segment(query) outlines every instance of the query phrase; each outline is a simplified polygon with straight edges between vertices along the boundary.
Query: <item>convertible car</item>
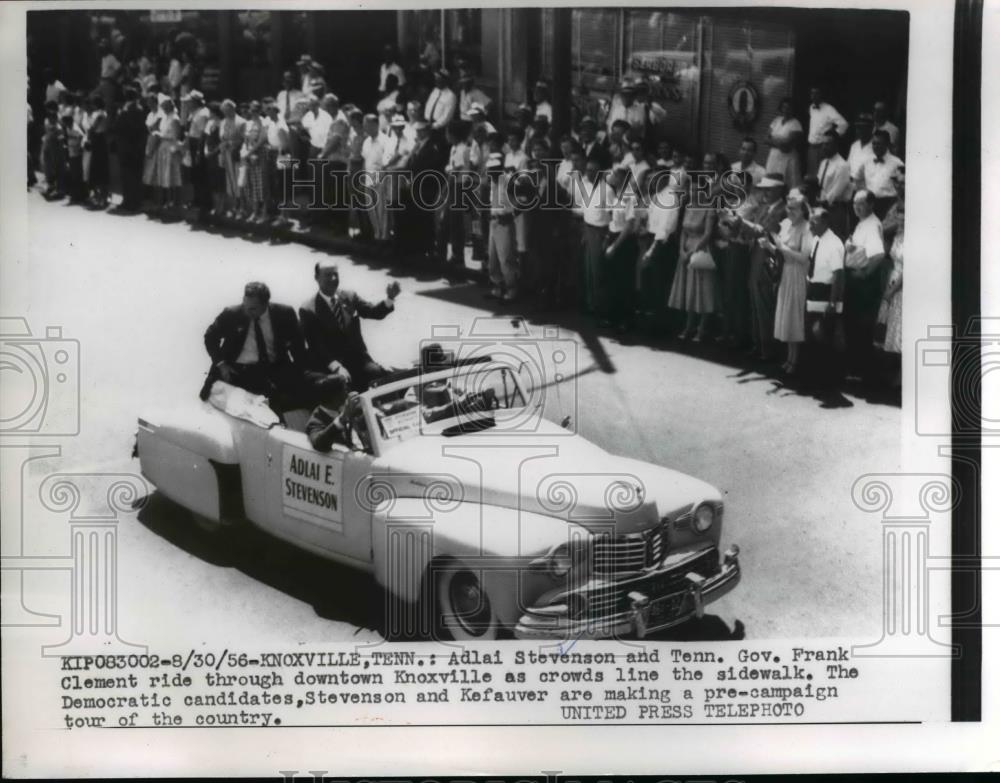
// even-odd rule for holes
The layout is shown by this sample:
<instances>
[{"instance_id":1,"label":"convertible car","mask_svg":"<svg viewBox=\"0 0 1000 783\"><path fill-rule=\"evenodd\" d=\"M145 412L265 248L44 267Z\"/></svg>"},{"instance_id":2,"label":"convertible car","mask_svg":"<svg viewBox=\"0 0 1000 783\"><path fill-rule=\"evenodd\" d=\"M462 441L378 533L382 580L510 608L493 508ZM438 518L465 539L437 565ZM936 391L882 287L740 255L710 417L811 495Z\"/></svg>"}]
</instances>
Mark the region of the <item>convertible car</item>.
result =
<instances>
[{"instance_id":1,"label":"convertible car","mask_svg":"<svg viewBox=\"0 0 1000 783\"><path fill-rule=\"evenodd\" d=\"M313 449L304 431L307 410L274 414L263 399L224 394L238 391L217 381L212 402L138 419L137 450L143 475L165 496L189 511L194 521L210 535L235 535L248 524L329 560L372 573L396 608L386 617L428 617L427 631L436 638L487 640L512 633L516 638L565 639L640 636L702 615L705 606L733 589L741 578L736 545L720 553L724 503L717 488L673 470L611 454L541 415L541 404L514 369L483 358L428 370L418 368L397 372L351 401L344 414L343 438L324 454Z\"/></svg>"}]
</instances>

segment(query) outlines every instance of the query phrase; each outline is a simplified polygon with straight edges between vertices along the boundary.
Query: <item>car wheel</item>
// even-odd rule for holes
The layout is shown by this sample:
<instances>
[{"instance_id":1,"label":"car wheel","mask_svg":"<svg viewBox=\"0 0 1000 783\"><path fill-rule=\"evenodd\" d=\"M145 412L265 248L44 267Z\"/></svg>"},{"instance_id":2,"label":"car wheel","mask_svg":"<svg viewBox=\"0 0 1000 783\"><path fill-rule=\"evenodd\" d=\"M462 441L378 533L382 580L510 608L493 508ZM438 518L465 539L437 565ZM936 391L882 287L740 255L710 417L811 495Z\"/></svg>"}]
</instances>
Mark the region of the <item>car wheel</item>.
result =
<instances>
[{"instance_id":1,"label":"car wheel","mask_svg":"<svg viewBox=\"0 0 1000 783\"><path fill-rule=\"evenodd\" d=\"M457 563L450 563L435 568L433 573L435 606L435 626L440 638L462 641L486 641L498 639L500 632L500 622L477 573Z\"/></svg>"}]
</instances>

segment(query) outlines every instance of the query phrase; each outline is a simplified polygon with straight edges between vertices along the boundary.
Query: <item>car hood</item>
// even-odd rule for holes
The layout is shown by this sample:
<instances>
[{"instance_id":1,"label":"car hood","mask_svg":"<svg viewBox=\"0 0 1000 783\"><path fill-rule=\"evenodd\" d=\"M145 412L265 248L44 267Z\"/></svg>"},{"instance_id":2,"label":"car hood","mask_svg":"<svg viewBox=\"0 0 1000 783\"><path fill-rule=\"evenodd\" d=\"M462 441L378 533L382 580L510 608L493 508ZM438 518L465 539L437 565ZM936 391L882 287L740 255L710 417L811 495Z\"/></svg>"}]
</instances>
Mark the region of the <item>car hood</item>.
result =
<instances>
[{"instance_id":1,"label":"car hood","mask_svg":"<svg viewBox=\"0 0 1000 783\"><path fill-rule=\"evenodd\" d=\"M431 504L447 501L464 501L511 508L562 518L596 531L628 533L654 526L664 516L677 514L704 500L721 501L720 492L709 484L675 470L611 454L580 436L547 422L539 431L524 434L479 432L452 436L423 434L391 448L381 459L383 472L379 478L396 497L423 498Z\"/></svg>"}]
</instances>

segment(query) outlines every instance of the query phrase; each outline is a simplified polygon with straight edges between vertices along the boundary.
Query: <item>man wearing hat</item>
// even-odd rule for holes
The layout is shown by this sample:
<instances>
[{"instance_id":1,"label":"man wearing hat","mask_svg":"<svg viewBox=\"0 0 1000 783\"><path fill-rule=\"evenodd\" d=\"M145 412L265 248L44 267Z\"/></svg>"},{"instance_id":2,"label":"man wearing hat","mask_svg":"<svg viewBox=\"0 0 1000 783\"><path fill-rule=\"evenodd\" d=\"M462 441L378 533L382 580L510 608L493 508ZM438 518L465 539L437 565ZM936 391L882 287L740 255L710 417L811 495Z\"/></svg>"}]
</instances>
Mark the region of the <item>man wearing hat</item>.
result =
<instances>
[{"instance_id":1,"label":"man wearing hat","mask_svg":"<svg viewBox=\"0 0 1000 783\"><path fill-rule=\"evenodd\" d=\"M484 119L493 100L476 86L472 72L468 70L462 70L459 76L459 117L470 122L473 118L471 112L472 108L475 104L482 110Z\"/></svg>"},{"instance_id":2,"label":"man wearing hat","mask_svg":"<svg viewBox=\"0 0 1000 783\"><path fill-rule=\"evenodd\" d=\"M740 219L740 231L752 240L750 260L749 284L750 288L752 354L757 358L768 360L775 354L774 322L776 306L776 282L769 270L769 256L767 250L756 240L779 234L781 221L786 217L786 205L784 200L785 184L782 174L768 173L757 184L760 200L758 206L747 216Z\"/></svg>"},{"instance_id":3,"label":"man wearing hat","mask_svg":"<svg viewBox=\"0 0 1000 783\"><path fill-rule=\"evenodd\" d=\"M454 116L457 106L457 98L449 85L450 76L446 70L440 68L435 75L435 87L428 97L425 108L424 119L430 123L432 132L440 138L443 138L445 129Z\"/></svg>"},{"instance_id":4,"label":"man wearing hat","mask_svg":"<svg viewBox=\"0 0 1000 783\"><path fill-rule=\"evenodd\" d=\"M182 99L189 104L188 119L186 136L190 161L190 179L192 187L194 204L197 211L195 222L200 223L206 221L212 206L212 196L207 177L207 171L204 153L204 137L206 126L212 114L205 104L203 94L197 90L192 90Z\"/></svg>"}]
</instances>

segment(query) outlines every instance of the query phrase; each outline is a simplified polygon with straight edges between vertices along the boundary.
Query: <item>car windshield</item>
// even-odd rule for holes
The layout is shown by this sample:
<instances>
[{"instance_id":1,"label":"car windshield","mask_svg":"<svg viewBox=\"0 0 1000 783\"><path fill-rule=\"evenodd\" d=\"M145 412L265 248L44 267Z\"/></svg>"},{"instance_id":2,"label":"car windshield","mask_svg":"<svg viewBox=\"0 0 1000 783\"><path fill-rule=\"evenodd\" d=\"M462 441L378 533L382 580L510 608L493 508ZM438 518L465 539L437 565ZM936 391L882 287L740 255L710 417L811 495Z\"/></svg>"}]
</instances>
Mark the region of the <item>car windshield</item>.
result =
<instances>
[{"instance_id":1,"label":"car windshield","mask_svg":"<svg viewBox=\"0 0 1000 783\"><path fill-rule=\"evenodd\" d=\"M526 400L513 372L507 367L480 365L457 368L414 377L408 384L394 384L385 391L372 396L371 401L379 436L383 441L402 442L422 433L452 435L492 428L511 411L524 408Z\"/></svg>"}]
</instances>

